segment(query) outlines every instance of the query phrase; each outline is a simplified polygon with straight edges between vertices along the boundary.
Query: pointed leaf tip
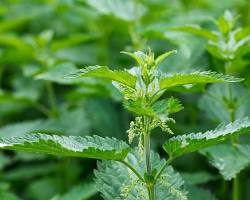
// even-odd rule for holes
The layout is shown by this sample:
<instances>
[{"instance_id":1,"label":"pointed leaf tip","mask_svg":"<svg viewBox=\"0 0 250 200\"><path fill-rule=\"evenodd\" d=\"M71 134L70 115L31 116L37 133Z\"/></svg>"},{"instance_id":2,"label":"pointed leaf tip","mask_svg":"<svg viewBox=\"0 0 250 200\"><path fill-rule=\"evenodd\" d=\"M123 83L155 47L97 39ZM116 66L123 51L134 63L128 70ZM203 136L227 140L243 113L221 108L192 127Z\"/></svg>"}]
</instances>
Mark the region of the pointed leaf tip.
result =
<instances>
[{"instance_id":1,"label":"pointed leaf tip","mask_svg":"<svg viewBox=\"0 0 250 200\"><path fill-rule=\"evenodd\" d=\"M173 50L171 51L165 52L165 53L157 57L155 61L156 65L158 65L164 60L171 55L175 53L175 54L178 53L177 50Z\"/></svg>"}]
</instances>

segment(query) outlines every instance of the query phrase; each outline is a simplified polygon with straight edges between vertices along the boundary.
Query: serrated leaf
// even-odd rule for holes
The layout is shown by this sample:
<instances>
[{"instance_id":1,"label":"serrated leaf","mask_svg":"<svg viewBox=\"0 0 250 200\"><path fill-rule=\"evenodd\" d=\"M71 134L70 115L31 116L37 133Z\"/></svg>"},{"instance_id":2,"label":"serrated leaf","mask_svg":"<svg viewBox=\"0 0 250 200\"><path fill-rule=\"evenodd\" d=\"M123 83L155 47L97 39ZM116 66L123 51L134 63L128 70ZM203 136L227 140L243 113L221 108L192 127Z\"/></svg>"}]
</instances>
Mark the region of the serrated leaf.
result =
<instances>
[{"instance_id":1,"label":"serrated leaf","mask_svg":"<svg viewBox=\"0 0 250 200\"><path fill-rule=\"evenodd\" d=\"M123 160L129 152L129 146L124 142L118 140L114 138L103 138L99 136L88 136L84 137L76 136L68 136L70 137L54 135L38 134L31 134L20 137L0 138L0 149L13 150L17 150L35 153L43 153L62 156L78 157L99 159L118 160Z\"/></svg>"},{"instance_id":2,"label":"serrated leaf","mask_svg":"<svg viewBox=\"0 0 250 200\"><path fill-rule=\"evenodd\" d=\"M124 102L124 106L131 112L132 112L138 115L142 115L153 116L154 114L153 110L149 107L146 107L145 103L140 99L139 99L135 101L129 101L129 100Z\"/></svg>"},{"instance_id":3,"label":"serrated leaf","mask_svg":"<svg viewBox=\"0 0 250 200\"><path fill-rule=\"evenodd\" d=\"M163 122L165 118L166 120L170 114L178 112L184 108L182 106L178 99L171 97L172 98L157 101L151 106L145 105L143 99L138 99L135 101L125 101L124 105L128 110L137 114L138 115L142 115L159 118L163 120Z\"/></svg>"},{"instance_id":4,"label":"serrated leaf","mask_svg":"<svg viewBox=\"0 0 250 200\"><path fill-rule=\"evenodd\" d=\"M227 125L221 124L223 125L218 126L215 130L211 130L204 133L198 132L200 133L193 133L185 135L180 135L172 138L167 141L163 146L163 147L170 157L175 158L187 153L193 152L212 145L217 144L233 136L235 136L248 132L250 129L250 120L247 116L246 118L237 120L234 122Z\"/></svg>"},{"instance_id":5,"label":"serrated leaf","mask_svg":"<svg viewBox=\"0 0 250 200\"><path fill-rule=\"evenodd\" d=\"M104 199L109 200L111 199L122 200L126 199L131 200L139 199L137 200L144 200L148 199L147 194L147 190L144 183L140 182L137 178L126 166L121 163L110 161L106 161L98 163L98 168L95 172L97 188L101 192ZM171 166L168 166L164 171L162 175L158 181L155 186L155 200L187 200L186 193L183 187L183 182L179 174L175 172ZM143 176L146 170L145 163L143 162L141 154L136 150L128 154L126 160ZM161 160L158 154L152 152L151 157L152 166L156 169L160 169L160 167L164 164L164 160Z\"/></svg>"},{"instance_id":6,"label":"serrated leaf","mask_svg":"<svg viewBox=\"0 0 250 200\"><path fill-rule=\"evenodd\" d=\"M215 72L208 71L204 71L202 72L182 73L180 73L170 74L162 77L160 81L160 88L162 89L166 89L177 86L190 84L205 83L211 83L230 82L238 82L244 80L240 78L236 78L229 75L218 74Z\"/></svg>"},{"instance_id":7,"label":"serrated leaf","mask_svg":"<svg viewBox=\"0 0 250 200\"><path fill-rule=\"evenodd\" d=\"M236 146L232 146L231 144L220 144L215 146L207 148L202 150L201 153L207 157L211 165L217 168L224 178L226 180L230 180L235 177L242 170L250 164L250 146L245 144L244 145L240 144Z\"/></svg>"},{"instance_id":8,"label":"serrated leaf","mask_svg":"<svg viewBox=\"0 0 250 200\"><path fill-rule=\"evenodd\" d=\"M102 78L118 82L133 88L135 88L136 81L136 77L126 71L119 71L115 70L113 71L107 67L105 66L91 66L83 69L81 69L77 72L73 74L72 73L72 77L78 78L81 77L85 77L90 76L95 77Z\"/></svg>"},{"instance_id":9,"label":"serrated leaf","mask_svg":"<svg viewBox=\"0 0 250 200\"><path fill-rule=\"evenodd\" d=\"M183 109L182 105L180 104L179 100L173 97L170 97L172 98L157 101L157 102L152 105L152 116L153 116L160 119L162 122L166 122L169 118L169 116L170 114L178 112Z\"/></svg>"}]
</instances>

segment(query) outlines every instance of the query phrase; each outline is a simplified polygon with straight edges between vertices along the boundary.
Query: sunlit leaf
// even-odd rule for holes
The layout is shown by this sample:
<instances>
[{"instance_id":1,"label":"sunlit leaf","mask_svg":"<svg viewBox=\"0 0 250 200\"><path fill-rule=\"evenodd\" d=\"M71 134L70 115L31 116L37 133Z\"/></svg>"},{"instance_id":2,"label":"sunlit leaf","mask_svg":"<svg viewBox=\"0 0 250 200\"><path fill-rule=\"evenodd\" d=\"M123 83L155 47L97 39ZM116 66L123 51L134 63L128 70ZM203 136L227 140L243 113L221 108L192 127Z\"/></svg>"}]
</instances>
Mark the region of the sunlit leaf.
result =
<instances>
[{"instance_id":1,"label":"sunlit leaf","mask_svg":"<svg viewBox=\"0 0 250 200\"><path fill-rule=\"evenodd\" d=\"M221 124L223 125L217 126L219 127L214 130L208 131L204 133L193 133L185 135L180 135L172 138L167 141L163 146L163 147L170 157L175 158L187 153L193 152L201 149L207 147L217 144L224 141L229 138L245 133L247 133L250 129L250 120L249 118L245 118L243 119L239 119L234 122L227 125Z\"/></svg>"},{"instance_id":2,"label":"sunlit leaf","mask_svg":"<svg viewBox=\"0 0 250 200\"><path fill-rule=\"evenodd\" d=\"M105 66L91 66L83 69L81 69L77 72L71 75L71 77L75 77L76 78L89 76L101 78L110 80L118 82L128 86L134 88L136 83L136 77L126 71L115 71L117 70L112 71L112 70Z\"/></svg>"},{"instance_id":3,"label":"sunlit leaf","mask_svg":"<svg viewBox=\"0 0 250 200\"><path fill-rule=\"evenodd\" d=\"M227 75L217 74L216 72L204 71L202 72L182 73L178 73L166 75L161 78L160 83L160 88L163 89L167 89L173 87L175 87L181 85L193 84L202 83L212 83L231 82L238 82L244 80L240 78L231 77L233 76Z\"/></svg>"},{"instance_id":4,"label":"sunlit leaf","mask_svg":"<svg viewBox=\"0 0 250 200\"><path fill-rule=\"evenodd\" d=\"M31 134L20 137L2 138L0 140L0 149L17 150L30 152L37 153L41 153L57 155L75 157L79 157L99 159L120 160L124 159L129 151L129 147L126 143L113 138L103 138L99 136L88 136L84 137L76 136L68 136L70 137L63 136L40 134Z\"/></svg>"}]
</instances>

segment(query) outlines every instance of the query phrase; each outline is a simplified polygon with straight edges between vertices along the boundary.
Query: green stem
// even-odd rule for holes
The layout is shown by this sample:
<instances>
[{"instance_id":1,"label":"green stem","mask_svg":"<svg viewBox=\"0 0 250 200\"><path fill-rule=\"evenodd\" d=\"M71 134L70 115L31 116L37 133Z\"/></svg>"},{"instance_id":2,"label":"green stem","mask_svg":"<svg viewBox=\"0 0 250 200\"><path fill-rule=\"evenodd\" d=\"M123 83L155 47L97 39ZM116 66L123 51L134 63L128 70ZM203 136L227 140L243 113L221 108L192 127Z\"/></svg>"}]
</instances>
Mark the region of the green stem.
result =
<instances>
[{"instance_id":1,"label":"green stem","mask_svg":"<svg viewBox=\"0 0 250 200\"><path fill-rule=\"evenodd\" d=\"M150 123L150 119L148 117L144 117L144 125L145 129L144 138L144 151L145 161L146 165L147 175L150 176L152 175L151 162L150 144L150 127L149 129ZM148 183L147 184L147 188L149 200L154 200L154 184Z\"/></svg>"},{"instance_id":2,"label":"green stem","mask_svg":"<svg viewBox=\"0 0 250 200\"><path fill-rule=\"evenodd\" d=\"M240 200L240 182L239 175L237 175L233 180L233 200Z\"/></svg>"},{"instance_id":3,"label":"green stem","mask_svg":"<svg viewBox=\"0 0 250 200\"><path fill-rule=\"evenodd\" d=\"M232 197L233 195L233 200L240 200L240 186L239 173L233 180L233 192ZM232 123L235 119L235 108L229 108L230 110L229 109L230 116L230 120ZM225 70L226 74L227 74L231 73L229 71L230 65L231 67L231 62L226 62L225 65ZM230 84L228 84L229 99L231 103L233 99L232 98L232 89ZM233 145L236 146L238 142L238 137L236 136L231 139Z\"/></svg>"},{"instance_id":4,"label":"green stem","mask_svg":"<svg viewBox=\"0 0 250 200\"><path fill-rule=\"evenodd\" d=\"M220 196L221 198L225 198L227 195L227 181L222 178L221 177L221 181Z\"/></svg>"},{"instance_id":5,"label":"green stem","mask_svg":"<svg viewBox=\"0 0 250 200\"><path fill-rule=\"evenodd\" d=\"M171 163L173 159L171 157L166 161L165 161L164 165L163 165L156 175L154 181L154 185L158 179L161 175L167 166Z\"/></svg>"},{"instance_id":6,"label":"green stem","mask_svg":"<svg viewBox=\"0 0 250 200\"><path fill-rule=\"evenodd\" d=\"M52 112L56 117L57 114L57 108L56 99L52 83L48 81L47 80L46 85L48 94L48 98L49 102Z\"/></svg>"},{"instance_id":7,"label":"green stem","mask_svg":"<svg viewBox=\"0 0 250 200\"><path fill-rule=\"evenodd\" d=\"M151 161L150 148L150 134L145 134L144 137L144 152L146 164L147 173L150 175L151 173L151 166L150 159Z\"/></svg>"},{"instance_id":8,"label":"green stem","mask_svg":"<svg viewBox=\"0 0 250 200\"><path fill-rule=\"evenodd\" d=\"M127 166L142 182L146 182L144 180L137 170L127 162L123 160L120 160L122 161L118 161L120 162Z\"/></svg>"},{"instance_id":9,"label":"green stem","mask_svg":"<svg viewBox=\"0 0 250 200\"><path fill-rule=\"evenodd\" d=\"M48 108L43 105L39 103L36 103L36 101L33 105L36 109L48 117L53 117L53 115Z\"/></svg>"},{"instance_id":10,"label":"green stem","mask_svg":"<svg viewBox=\"0 0 250 200\"><path fill-rule=\"evenodd\" d=\"M1 66L0 67L0 88L1 90L2 83L2 79L4 67L3 65Z\"/></svg>"}]
</instances>

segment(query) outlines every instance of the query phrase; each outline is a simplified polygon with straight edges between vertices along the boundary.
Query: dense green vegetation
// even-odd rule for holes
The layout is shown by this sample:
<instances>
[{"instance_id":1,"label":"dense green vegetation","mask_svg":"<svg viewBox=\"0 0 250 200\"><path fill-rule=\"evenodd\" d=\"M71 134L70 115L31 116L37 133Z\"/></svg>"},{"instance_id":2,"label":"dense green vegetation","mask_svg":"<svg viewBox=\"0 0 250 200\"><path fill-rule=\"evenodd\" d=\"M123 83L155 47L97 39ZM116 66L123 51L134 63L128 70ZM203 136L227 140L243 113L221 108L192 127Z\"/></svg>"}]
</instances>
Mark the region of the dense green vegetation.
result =
<instances>
[{"instance_id":1,"label":"dense green vegetation","mask_svg":"<svg viewBox=\"0 0 250 200\"><path fill-rule=\"evenodd\" d=\"M0 5L0 150L0 200L81 200L85 199L174 200L210 200L219 199L246 200L250 199L250 178L249 174L250 156L250 19L250 3L246 0L198 1L128 0L1 0Z\"/></svg>"}]
</instances>

